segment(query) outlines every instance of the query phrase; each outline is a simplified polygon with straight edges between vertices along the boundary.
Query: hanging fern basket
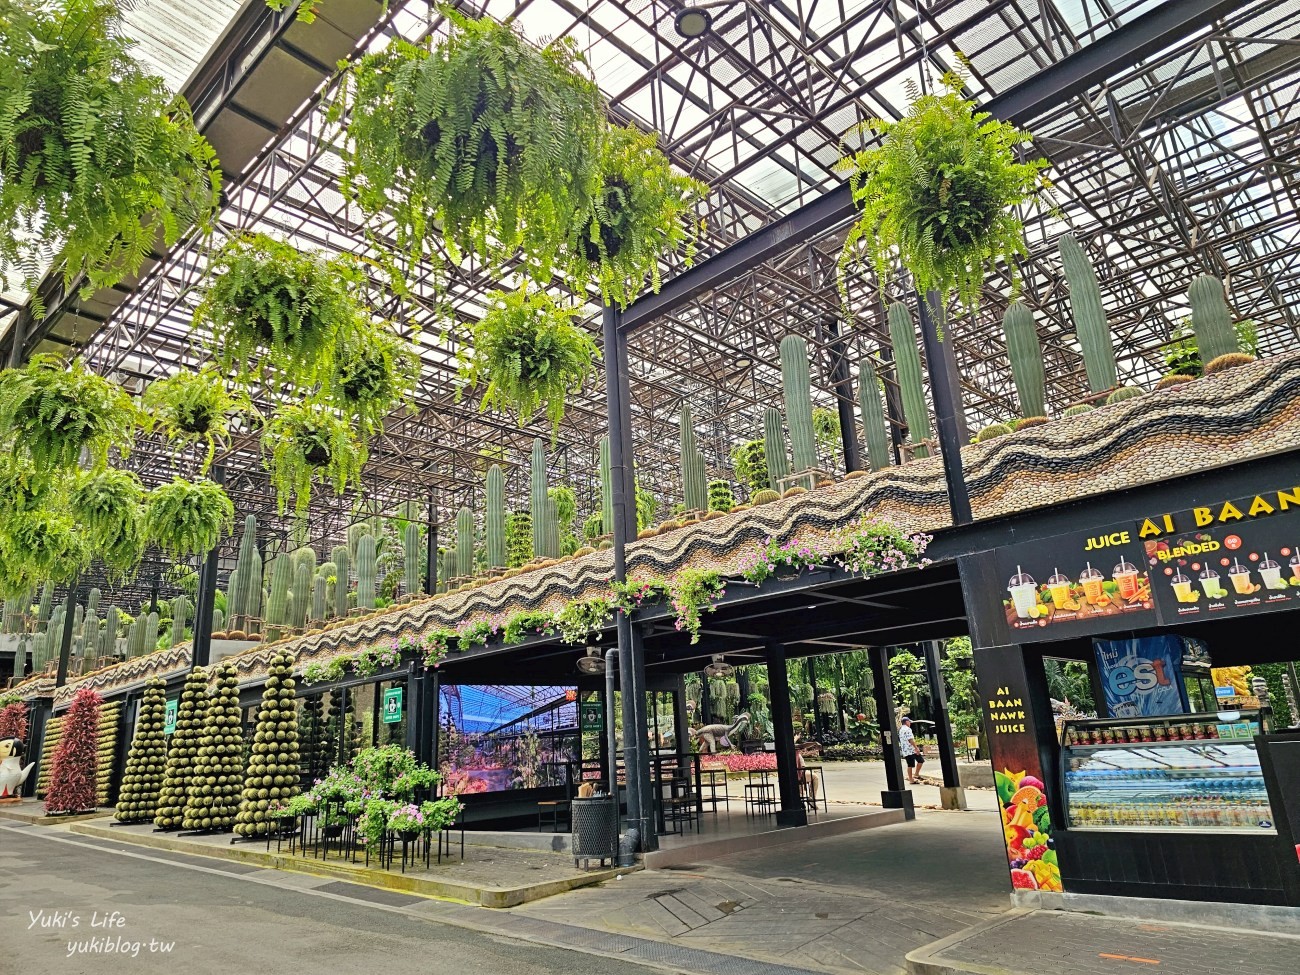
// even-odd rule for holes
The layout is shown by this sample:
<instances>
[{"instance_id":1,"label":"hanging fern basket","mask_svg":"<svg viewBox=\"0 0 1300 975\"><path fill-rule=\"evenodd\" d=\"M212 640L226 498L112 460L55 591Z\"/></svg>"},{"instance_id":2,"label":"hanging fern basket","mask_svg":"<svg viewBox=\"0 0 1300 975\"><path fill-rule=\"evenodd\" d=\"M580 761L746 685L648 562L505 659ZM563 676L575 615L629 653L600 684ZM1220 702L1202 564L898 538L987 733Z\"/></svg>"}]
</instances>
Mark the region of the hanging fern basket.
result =
<instances>
[{"instance_id":1,"label":"hanging fern basket","mask_svg":"<svg viewBox=\"0 0 1300 975\"><path fill-rule=\"evenodd\" d=\"M295 514L301 517L308 513L314 483L331 483L336 493L342 493L350 486L359 486L360 473L366 457L365 447L356 430L339 416L336 410L324 403L308 401L283 407L267 423L262 436L264 462L276 490L279 510L282 515L292 499Z\"/></svg>"},{"instance_id":2,"label":"hanging fern basket","mask_svg":"<svg viewBox=\"0 0 1300 975\"><path fill-rule=\"evenodd\" d=\"M862 213L848 234L840 258L841 289L847 299L846 273L862 257L873 267L881 292L892 277L896 259L910 272L918 292L939 291L945 301L954 291L962 305L975 308L986 273L994 264L1002 264L1016 283L1015 257L1027 255L1023 225L1015 207L1046 202L1050 184L1042 172L1049 164L1041 159L1018 161L1032 136L977 109L976 104L964 97L965 78L961 70L944 74L937 92L923 94L911 85L912 105L900 121L871 120L851 131L870 144L842 159L840 169L848 172L853 196Z\"/></svg>"},{"instance_id":3,"label":"hanging fern basket","mask_svg":"<svg viewBox=\"0 0 1300 975\"><path fill-rule=\"evenodd\" d=\"M105 469L97 472L83 472L74 479L68 493L68 510L86 533L91 552L116 576L127 577L133 574L143 556L145 544L142 524L144 491L137 477L129 472L113 469Z\"/></svg>"},{"instance_id":4,"label":"hanging fern basket","mask_svg":"<svg viewBox=\"0 0 1300 975\"><path fill-rule=\"evenodd\" d=\"M145 537L148 542L157 546L167 555L179 560L196 555L203 555L215 548L233 529L234 515L233 504L221 486L206 478L190 481L175 477L172 482L156 487L148 496L144 517Z\"/></svg>"}]
</instances>

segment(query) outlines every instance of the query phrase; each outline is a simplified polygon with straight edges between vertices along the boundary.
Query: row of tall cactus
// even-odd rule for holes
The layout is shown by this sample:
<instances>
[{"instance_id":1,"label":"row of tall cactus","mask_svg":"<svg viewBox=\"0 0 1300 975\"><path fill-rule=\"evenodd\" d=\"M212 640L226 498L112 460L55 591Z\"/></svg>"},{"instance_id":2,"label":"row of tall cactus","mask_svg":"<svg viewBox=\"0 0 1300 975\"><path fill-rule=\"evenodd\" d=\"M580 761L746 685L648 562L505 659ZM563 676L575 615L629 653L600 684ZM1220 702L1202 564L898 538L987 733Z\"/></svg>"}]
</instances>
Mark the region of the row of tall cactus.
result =
<instances>
[{"instance_id":1,"label":"row of tall cactus","mask_svg":"<svg viewBox=\"0 0 1300 975\"><path fill-rule=\"evenodd\" d=\"M697 511L706 511L708 502L706 466L703 455L697 446L692 413L689 404L682 402L679 419L680 469L686 510Z\"/></svg>"}]
</instances>

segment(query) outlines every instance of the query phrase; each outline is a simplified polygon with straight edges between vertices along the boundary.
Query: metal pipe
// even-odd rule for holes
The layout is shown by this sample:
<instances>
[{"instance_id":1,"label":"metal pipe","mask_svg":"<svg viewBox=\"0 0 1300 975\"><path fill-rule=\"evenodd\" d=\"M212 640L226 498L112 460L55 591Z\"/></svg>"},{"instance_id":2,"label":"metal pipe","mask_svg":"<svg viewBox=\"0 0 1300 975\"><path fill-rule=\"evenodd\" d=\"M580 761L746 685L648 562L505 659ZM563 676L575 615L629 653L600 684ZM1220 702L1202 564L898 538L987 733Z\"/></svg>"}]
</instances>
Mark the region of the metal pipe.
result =
<instances>
[{"instance_id":1,"label":"metal pipe","mask_svg":"<svg viewBox=\"0 0 1300 975\"><path fill-rule=\"evenodd\" d=\"M67 681L70 654L74 625L76 598L80 577L79 573L70 583L65 603L64 619L59 652L59 660L55 687L63 687ZM18 660L17 665L20 669L24 663Z\"/></svg>"},{"instance_id":2,"label":"metal pipe","mask_svg":"<svg viewBox=\"0 0 1300 975\"><path fill-rule=\"evenodd\" d=\"M438 534L436 520L436 506L433 491L428 492L427 507L426 556L427 563L425 576L426 580L426 595L435 595L437 581L437 550Z\"/></svg>"},{"instance_id":3,"label":"metal pipe","mask_svg":"<svg viewBox=\"0 0 1300 975\"><path fill-rule=\"evenodd\" d=\"M608 790L615 804L616 816L619 808L617 782L617 740L615 724L615 696L616 692L615 677L619 650L610 647L605 654L605 699L604 703L607 750L608 755L606 773Z\"/></svg>"},{"instance_id":4,"label":"metal pipe","mask_svg":"<svg viewBox=\"0 0 1300 975\"><path fill-rule=\"evenodd\" d=\"M940 328L943 311L939 292L931 291L924 296L916 295L920 324L935 411L941 457L946 481L953 524L957 526L972 523L972 513L961 460L961 447L968 439L961 403L959 376L956 364L953 343L945 340Z\"/></svg>"},{"instance_id":5,"label":"metal pipe","mask_svg":"<svg viewBox=\"0 0 1300 975\"><path fill-rule=\"evenodd\" d=\"M207 554L199 574L199 586L197 595L192 648L191 668L208 665L210 657L213 616L218 569L220 541ZM212 480L220 486L224 481L224 467L213 467Z\"/></svg>"}]
</instances>

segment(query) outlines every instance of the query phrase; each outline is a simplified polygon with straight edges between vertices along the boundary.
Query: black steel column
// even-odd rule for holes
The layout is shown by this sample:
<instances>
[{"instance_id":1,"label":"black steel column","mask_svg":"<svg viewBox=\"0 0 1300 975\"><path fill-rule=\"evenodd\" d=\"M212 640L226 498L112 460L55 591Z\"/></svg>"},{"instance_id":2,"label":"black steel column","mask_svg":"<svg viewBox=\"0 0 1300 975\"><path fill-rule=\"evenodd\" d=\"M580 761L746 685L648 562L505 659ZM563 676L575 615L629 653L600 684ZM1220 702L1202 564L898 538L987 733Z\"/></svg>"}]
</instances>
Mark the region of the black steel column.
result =
<instances>
[{"instance_id":1,"label":"black steel column","mask_svg":"<svg viewBox=\"0 0 1300 975\"><path fill-rule=\"evenodd\" d=\"M954 525L968 524L973 520L961 459L961 448L969 439L962 406L959 375L956 364L953 343L943 333L943 310L939 293L933 291L924 296L917 295L918 312L936 417L940 449Z\"/></svg>"},{"instance_id":2,"label":"black steel column","mask_svg":"<svg viewBox=\"0 0 1300 975\"><path fill-rule=\"evenodd\" d=\"M770 642L765 645L777 764L777 779L780 807L776 817L778 826L807 826L807 814L799 788L785 647L781 643Z\"/></svg>"},{"instance_id":3,"label":"black steel column","mask_svg":"<svg viewBox=\"0 0 1300 975\"><path fill-rule=\"evenodd\" d=\"M191 668L208 665L210 657L213 615L217 582L220 541L207 554L199 573L199 583L196 602L196 612L193 631ZM224 468L219 466L212 469L212 480L220 486L224 481Z\"/></svg>"},{"instance_id":4,"label":"black steel column","mask_svg":"<svg viewBox=\"0 0 1300 975\"><path fill-rule=\"evenodd\" d=\"M27 313L26 309L21 309L15 316L11 331L11 345L7 361L8 368L19 368L23 363L23 351L25 343L26 323Z\"/></svg>"},{"instance_id":5,"label":"black steel column","mask_svg":"<svg viewBox=\"0 0 1300 975\"><path fill-rule=\"evenodd\" d=\"M55 688L64 686L67 680L75 616L76 599L80 576L79 573L69 584L65 604L64 621L59 652L59 657Z\"/></svg>"},{"instance_id":6,"label":"black steel column","mask_svg":"<svg viewBox=\"0 0 1300 975\"><path fill-rule=\"evenodd\" d=\"M40 774L44 740L49 720L53 714L54 700L53 696L34 698L29 713L28 735L24 743L26 761L37 763L29 774L20 791L21 796L35 797L36 785Z\"/></svg>"},{"instance_id":7,"label":"black steel column","mask_svg":"<svg viewBox=\"0 0 1300 975\"><path fill-rule=\"evenodd\" d=\"M613 579L621 583L626 580L626 541L636 537L635 480L626 452L630 447L630 405L624 398L628 387L626 345L618 327L618 312L611 306L605 306L602 318L607 395L607 409L613 513ZM657 838L647 808L650 795L644 714L645 679L642 661L638 659L639 640L626 613L618 613L616 623L619 670L623 709L623 748L628 804L628 826L638 831L641 850L657 849Z\"/></svg>"},{"instance_id":8,"label":"black steel column","mask_svg":"<svg viewBox=\"0 0 1300 975\"><path fill-rule=\"evenodd\" d=\"M888 667L889 647L870 647L869 660L873 677L873 688L881 737L882 758L885 768L888 789L882 791L882 803L885 808L900 808L904 810L907 819L914 819L913 794L905 788L901 759L898 746L898 729L892 697L892 687Z\"/></svg>"},{"instance_id":9,"label":"black steel column","mask_svg":"<svg viewBox=\"0 0 1300 975\"><path fill-rule=\"evenodd\" d=\"M679 755L687 756L691 753L690 742L686 712L686 695L684 675L680 675L676 678L672 692L674 705L674 739L675 749Z\"/></svg>"},{"instance_id":10,"label":"black steel column","mask_svg":"<svg viewBox=\"0 0 1300 975\"><path fill-rule=\"evenodd\" d=\"M855 399L849 363L847 341L840 335L838 319L834 316L828 316L826 323L827 330L832 337L830 348L832 358L831 379L836 395L846 472L862 470L862 457L856 432Z\"/></svg>"},{"instance_id":11,"label":"black steel column","mask_svg":"<svg viewBox=\"0 0 1300 975\"><path fill-rule=\"evenodd\" d=\"M953 736L946 695L946 689L940 666L939 653L940 645L938 641L926 641L923 645L927 671L927 676L931 691L931 698L936 711L936 732L943 783L946 788L953 788L960 786L955 754Z\"/></svg>"},{"instance_id":12,"label":"black steel column","mask_svg":"<svg viewBox=\"0 0 1300 975\"><path fill-rule=\"evenodd\" d=\"M712 723L711 713L711 693L709 679L706 675L701 674L700 709L699 724L702 726Z\"/></svg>"}]
</instances>

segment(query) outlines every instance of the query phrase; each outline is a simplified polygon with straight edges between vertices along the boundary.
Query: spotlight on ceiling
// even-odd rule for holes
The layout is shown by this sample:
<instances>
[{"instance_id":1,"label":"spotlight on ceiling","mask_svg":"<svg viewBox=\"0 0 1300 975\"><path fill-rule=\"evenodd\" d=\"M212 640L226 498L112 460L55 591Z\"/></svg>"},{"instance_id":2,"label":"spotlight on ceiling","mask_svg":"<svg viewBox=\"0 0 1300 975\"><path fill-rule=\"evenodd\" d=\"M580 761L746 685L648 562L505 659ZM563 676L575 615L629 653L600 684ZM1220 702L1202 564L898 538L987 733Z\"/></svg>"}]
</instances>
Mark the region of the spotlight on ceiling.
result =
<instances>
[{"instance_id":1,"label":"spotlight on ceiling","mask_svg":"<svg viewBox=\"0 0 1300 975\"><path fill-rule=\"evenodd\" d=\"M734 670L734 666L725 662L723 654L715 654L712 658L712 662L704 668L704 674L710 678L724 678L732 674Z\"/></svg>"},{"instance_id":2,"label":"spotlight on ceiling","mask_svg":"<svg viewBox=\"0 0 1300 975\"><path fill-rule=\"evenodd\" d=\"M605 674L606 664L599 647L589 645L584 656L580 657L577 662L577 669L581 672L588 675L596 675Z\"/></svg>"},{"instance_id":3,"label":"spotlight on ceiling","mask_svg":"<svg viewBox=\"0 0 1300 975\"><path fill-rule=\"evenodd\" d=\"M675 29L680 36L687 39L697 38L709 32L712 26L712 15L704 8L688 6L677 12L675 19Z\"/></svg>"}]
</instances>

